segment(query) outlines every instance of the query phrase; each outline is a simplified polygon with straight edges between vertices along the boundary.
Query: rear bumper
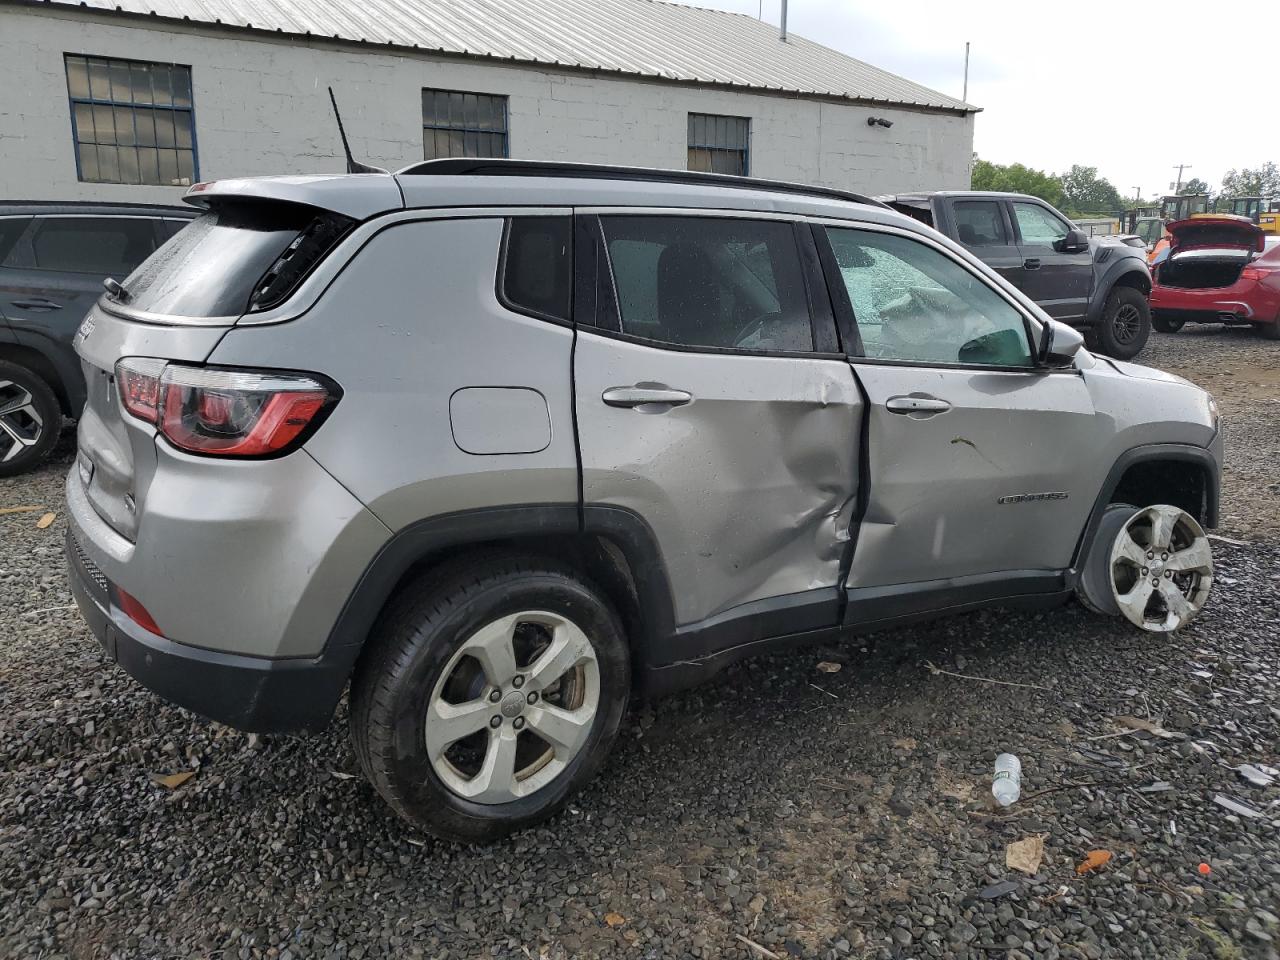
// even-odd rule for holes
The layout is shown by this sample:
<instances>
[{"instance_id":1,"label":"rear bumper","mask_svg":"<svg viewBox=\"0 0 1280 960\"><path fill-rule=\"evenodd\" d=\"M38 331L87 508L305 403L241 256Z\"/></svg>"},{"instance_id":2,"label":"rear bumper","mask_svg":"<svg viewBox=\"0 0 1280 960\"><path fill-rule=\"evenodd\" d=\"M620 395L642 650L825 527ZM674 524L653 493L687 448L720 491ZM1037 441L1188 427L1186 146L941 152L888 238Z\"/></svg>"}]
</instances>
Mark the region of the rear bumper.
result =
<instances>
[{"instance_id":1,"label":"rear bumper","mask_svg":"<svg viewBox=\"0 0 1280 960\"><path fill-rule=\"evenodd\" d=\"M115 604L112 585L80 548L70 530L66 542L68 577L78 607L105 652L133 678L165 699L205 717L248 732L271 733L320 730L328 724L350 672L355 651L341 648L333 655L314 658L269 659L218 652L179 644L147 631L128 619Z\"/></svg>"},{"instance_id":2,"label":"rear bumper","mask_svg":"<svg viewBox=\"0 0 1280 960\"><path fill-rule=\"evenodd\" d=\"M1274 312L1269 315L1258 315L1259 304L1255 303L1255 298L1243 295L1248 291L1239 290L1234 287L1220 288L1208 288L1201 290L1162 287L1157 285L1153 288L1150 298L1150 305L1153 311L1190 322L1216 322L1225 315L1249 322L1274 320Z\"/></svg>"}]
</instances>

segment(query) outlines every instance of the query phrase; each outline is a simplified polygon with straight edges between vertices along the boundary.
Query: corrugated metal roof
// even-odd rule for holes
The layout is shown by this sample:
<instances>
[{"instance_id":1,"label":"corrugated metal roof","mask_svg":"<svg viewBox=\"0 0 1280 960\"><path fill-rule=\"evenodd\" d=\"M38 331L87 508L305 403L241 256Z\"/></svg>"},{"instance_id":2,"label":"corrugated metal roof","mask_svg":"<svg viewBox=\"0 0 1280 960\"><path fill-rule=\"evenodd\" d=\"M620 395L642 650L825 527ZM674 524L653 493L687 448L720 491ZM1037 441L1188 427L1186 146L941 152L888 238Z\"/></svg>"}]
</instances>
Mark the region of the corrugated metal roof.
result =
<instances>
[{"instance_id":1,"label":"corrugated metal roof","mask_svg":"<svg viewBox=\"0 0 1280 960\"><path fill-rule=\"evenodd\" d=\"M776 27L748 16L653 0L362 0L358 3L327 0L44 0L44 4L158 17L423 50L610 71L689 82L710 83L955 111L976 111L975 107L793 34L781 43Z\"/></svg>"}]
</instances>

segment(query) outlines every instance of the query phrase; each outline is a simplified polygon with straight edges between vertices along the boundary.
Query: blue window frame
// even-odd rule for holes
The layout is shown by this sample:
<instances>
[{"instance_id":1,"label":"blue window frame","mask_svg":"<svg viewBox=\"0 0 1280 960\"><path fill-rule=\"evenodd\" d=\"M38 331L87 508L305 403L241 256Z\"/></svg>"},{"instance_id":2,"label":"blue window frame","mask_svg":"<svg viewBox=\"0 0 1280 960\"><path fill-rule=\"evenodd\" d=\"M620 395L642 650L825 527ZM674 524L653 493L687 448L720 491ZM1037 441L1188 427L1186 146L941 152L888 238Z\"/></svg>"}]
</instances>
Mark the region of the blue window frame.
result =
<instances>
[{"instance_id":1,"label":"blue window frame","mask_svg":"<svg viewBox=\"0 0 1280 960\"><path fill-rule=\"evenodd\" d=\"M750 118L688 113L688 169L692 171L710 172L743 176L749 175Z\"/></svg>"},{"instance_id":2,"label":"blue window frame","mask_svg":"<svg viewBox=\"0 0 1280 960\"><path fill-rule=\"evenodd\" d=\"M87 182L174 186L189 186L199 178L192 96L191 66L68 54L64 56L79 181Z\"/></svg>"},{"instance_id":3,"label":"blue window frame","mask_svg":"<svg viewBox=\"0 0 1280 960\"><path fill-rule=\"evenodd\" d=\"M508 156L507 96L436 89L422 89L422 105L424 140L424 160L455 157L502 158Z\"/></svg>"}]
</instances>

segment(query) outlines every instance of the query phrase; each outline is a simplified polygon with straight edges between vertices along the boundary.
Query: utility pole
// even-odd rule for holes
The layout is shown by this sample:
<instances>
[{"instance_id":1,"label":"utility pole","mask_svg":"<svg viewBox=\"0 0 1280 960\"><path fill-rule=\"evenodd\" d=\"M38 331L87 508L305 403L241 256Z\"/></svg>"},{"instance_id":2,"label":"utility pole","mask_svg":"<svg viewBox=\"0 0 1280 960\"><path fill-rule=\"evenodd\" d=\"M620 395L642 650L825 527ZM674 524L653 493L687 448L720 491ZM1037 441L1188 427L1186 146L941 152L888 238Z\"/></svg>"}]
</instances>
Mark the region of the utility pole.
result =
<instances>
[{"instance_id":1,"label":"utility pole","mask_svg":"<svg viewBox=\"0 0 1280 960\"><path fill-rule=\"evenodd\" d=\"M787 39L787 0L782 0L781 5L780 28L780 40L785 43Z\"/></svg>"},{"instance_id":2,"label":"utility pole","mask_svg":"<svg viewBox=\"0 0 1280 960\"><path fill-rule=\"evenodd\" d=\"M1180 164L1175 166L1178 171L1178 176L1174 192L1175 194L1180 193L1182 182L1182 175L1184 170L1192 167L1192 164Z\"/></svg>"},{"instance_id":3,"label":"utility pole","mask_svg":"<svg viewBox=\"0 0 1280 960\"><path fill-rule=\"evenodd\" d=\"M969 66L970 42L966 41L965 46L965 52L964 75L962 100L967 103L967 93Z\"/></svg>"},{"instance_id":4,"label":"utility pole","mask_svg":"<svg viewBox=\"0 0 1280 960\"><path fill-rule=\"evenodd\" d=\"M1135 186L1135 205L1141 200L1141 186Z\"/></svg>"}]
</instances>

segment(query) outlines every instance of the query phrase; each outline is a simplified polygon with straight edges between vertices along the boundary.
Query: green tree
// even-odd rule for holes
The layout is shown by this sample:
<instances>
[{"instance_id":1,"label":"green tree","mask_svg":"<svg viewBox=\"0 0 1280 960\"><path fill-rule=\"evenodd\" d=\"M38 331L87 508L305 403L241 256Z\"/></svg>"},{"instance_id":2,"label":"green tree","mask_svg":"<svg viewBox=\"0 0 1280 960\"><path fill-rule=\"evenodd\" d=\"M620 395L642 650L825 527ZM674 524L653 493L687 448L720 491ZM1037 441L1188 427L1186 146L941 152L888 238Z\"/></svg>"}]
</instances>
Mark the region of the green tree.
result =
<instances>
[{"instance_id":1,"label":"green tree","mask_svg":"<svg viewBox=\"0 0 1280 960\"><path fill-rule=\"evenodd\" d=\"M1056 176L1018 164L1002 165L980 159L975 156L971 184L971 189L1022 193L1038 197L1055 206L1061 206L1063 195L1062 183Z\"/></svg>"},{"instance_id":2,"label":"green tree","mask_svg":"<svg viewBox=\"0 0 1280 960\"><path fill-rule=\"evenodd\" d=\"M1209 194L1210 190L1209 185L1204 181L1198 178L1192 178L1184 183L1178 195L1188 195Z\"/></svg>"},{"instance_id":3,"label":"green tree","mask_svg":"<svg viewBox=\"0 0 1280 960\"><path fill-rule=\"evenodd\" d=\"M1225 198L1248 196L1256 196L1269 197L1280 196L1280 170L1275 162L1265 162L1258 168L1231 169L1223 176L1221 196Z\"/></svg>"},{"instance_id":4,"label":"green tree","mask_svg":"<svg viewBox=\"0 0 1280 960\"><path fill-rule=\"evenodd\" d=\"M1068 214L1075 215L1090 213L1112 213L1124 207L1124 202L1116 188L1107 180L1099 176L1097 167L1088 167L1076 164L1060 177L1063 193L1063 203Z\"/></svg>"}]
</instances>

